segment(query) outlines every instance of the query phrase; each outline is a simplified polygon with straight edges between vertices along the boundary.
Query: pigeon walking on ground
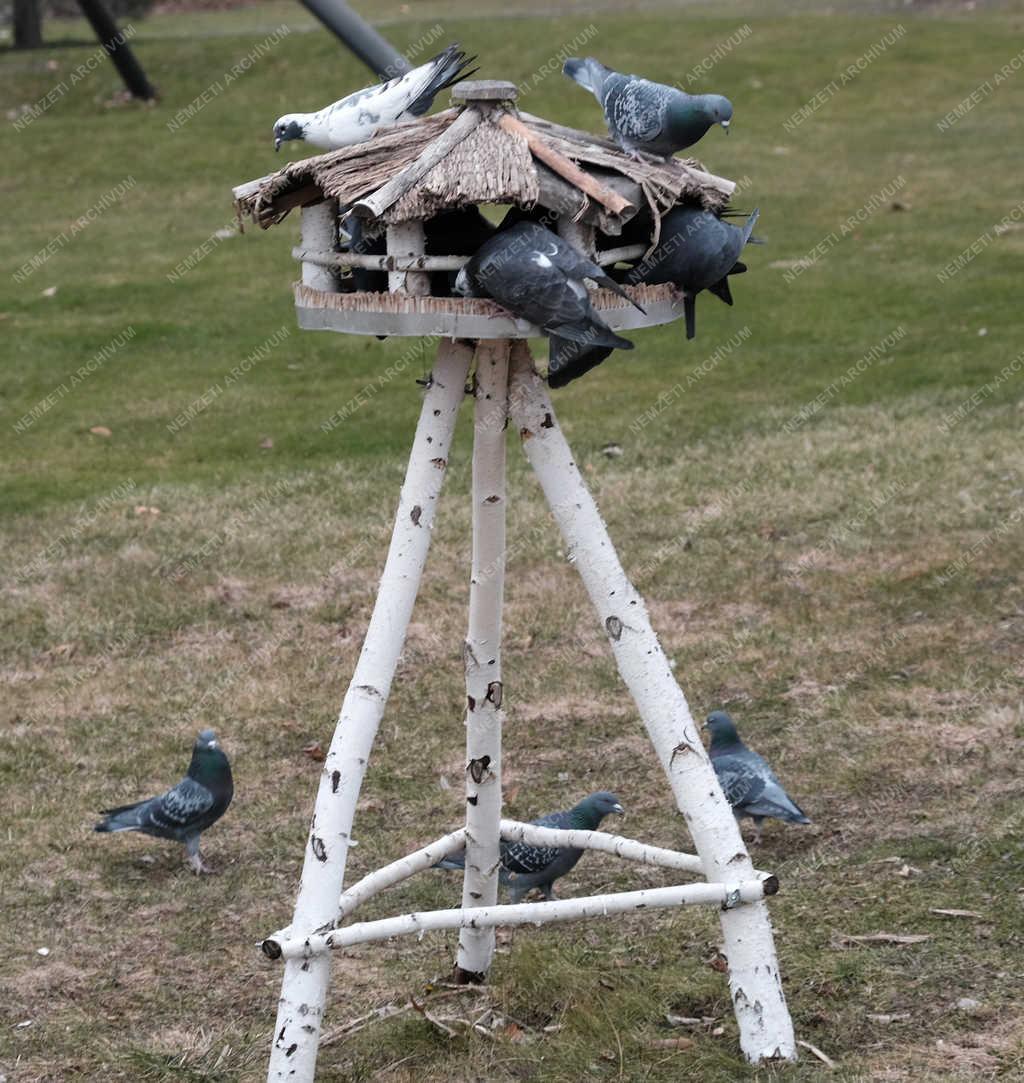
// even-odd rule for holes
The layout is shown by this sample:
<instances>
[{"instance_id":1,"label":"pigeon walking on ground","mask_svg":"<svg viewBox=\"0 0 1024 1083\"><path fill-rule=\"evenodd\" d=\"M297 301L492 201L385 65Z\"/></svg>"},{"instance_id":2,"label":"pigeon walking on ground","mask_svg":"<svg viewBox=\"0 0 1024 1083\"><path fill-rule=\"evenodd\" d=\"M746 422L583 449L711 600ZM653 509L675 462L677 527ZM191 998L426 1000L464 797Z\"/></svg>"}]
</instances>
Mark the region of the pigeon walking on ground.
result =
<instances>
[{"instance_id":1,"label":"pigeon walking on ground","mask_svg":"<svg viewBox=\"0 0 1024 1083\"><path fill-rule=\"evenodd\" d=\"M654 284L671 282L685 292L684 305L687 339L695 338L695 299L698 292L707 289L729 305L733 303L728 281L728 275L746 272L747 267L738 258L748 241L759 216L758 208L753 210L743 227L738 227L701 208L683 206L674 208L663 217L659 245L628 273L628 281Z\"/></svg>"},{"instance_id":2,"label":"pigeon walking on ground","mask_svg":"<svg viewBox=\"0 0 1024 1083\"><path fill-rule=\"evenodd\" d=\"M699 141L713 125L721 125L727 134L734 109L727 98L716 94L690 95L674 87L650 81L639 76L619 73L589 57L567 59L563 67L564 73L593 94L602 108L611 137L631 158L640 159L642 152L665 159Z\"/></svg>"},{"instance_id":3,"label":"pigeon walking on ground","mask_svg":"<svg viewBox=\"0 0 1024 1083\"><path fill-rule=\"evenodd\" d=\"M521 842L502 841L500 845L502 866L499 870L499 882L509 889L513 903L519 903L532 888L539 888L547 900L554 898L553 883L572 870L581 858L583 850L571 847L540 847ZM625 811L615 794L605 791L598 791L589 795L569 810L552 813L531 821L535 825L566 830L597 830L605 816L612 813L621 814ZM438 862L436 867L459 870L464 869L464 853L456 853Z\"/></svg>"},{"instance_id":4,"label":"pigeon walking on ground","mask_svg":"<svg viewBox=\"0 0 1024 1083\"><path fill-rule=\"evenodd\" d=\"M388 81L365 88L313 113L290 113L280 117L274 126L275 151L284 141L303 140L316 146L331 150L367 141L381 128L388 127L404 117L419 117L429 110L437 93L472 74L474 70L466 70L476 57L469 58L454 44L426 63Z\"/></svg>"},{"instance_id":5,"label":"pigeon walking on ground","mask_svg":"<svg viewBox=\"0 0 1024 1083\"><path fill-rule=\"evenodd\" d=\"M174 840L185 845L188 864L196 874L213 871L204 863L200 850L200 834L214 824L226 811L233 797L233 781L229 761L222 749L213 730L207 729L199 733L194 745L186 777L173 788L159 796L133 804L103 810L104 819L93 828L98 832L136 831L152 836Z\"/></svg>"},{"instance_id":6,"label":"pigeon walking on ground","mask_svg":"<svg viewBox=\"0 0 1024 1083\"><path fill-rule=\"evenodd\" d=\"M776 818L791 823L808 824L812 822L787 794L767 762L743 743L729 714L724 711L715 711L708 715L705 726L711 733L710 758L724 793L733 808L736 819L748 818L753 819L756 843L761 843L762 822L766 818Z\"/></svg>"},{"instance_id":7,"label":"pigeon walking on ground","mask_svg":"<svg viewBox=\"0 0 1024 1083\"><path fill-rule=\"evenodd\" d=\"M492 298L516 316L535 324L551 337L551 361L548 378L552 386L562 386L604 358L600 357L581 368L575 365L581 350L571 348L573 343L589 352L596 347L633 349L632 342L614 333L594 311L584 279L589 279L616 292L640 308L602 268L550 230L532 222L522 221L488 239L460 271L455 282L455 291L465 296Z\"/></svg>"}]
</instances>

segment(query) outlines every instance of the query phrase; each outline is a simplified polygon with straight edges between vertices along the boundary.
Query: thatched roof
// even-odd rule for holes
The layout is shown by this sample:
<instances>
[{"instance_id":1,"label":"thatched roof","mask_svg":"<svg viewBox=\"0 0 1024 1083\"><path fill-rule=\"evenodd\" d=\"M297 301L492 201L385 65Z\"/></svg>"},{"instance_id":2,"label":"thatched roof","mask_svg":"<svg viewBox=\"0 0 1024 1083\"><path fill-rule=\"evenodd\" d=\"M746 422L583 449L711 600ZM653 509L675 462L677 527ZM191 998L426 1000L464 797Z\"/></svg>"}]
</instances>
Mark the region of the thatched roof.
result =
<instances>
[{"instance_id":1,"label":"thatched roof","mask_svg":"<svg viewBox=\"0 0 1024 1083\"><path fill-rule=\"evenodd\" d=\"M539 203L569 210L576 218L595 222L607 232L619 234L623 224L645 203L652 209L656 224L664 212L679 202L698 203L711 210L723 209L736 185L709 173L694 159L671 159L665 162L634 161L606 139L515 111L511 104L475 103L385 130L369 141L287 164L282 170L235 188L237 211L265 229L278 222L294 207L331 197L365 217L391 223L431 217L442 209L470 204L513 203L529 208ZM537 158L538 151L548 159L569 159L600 185L625 197L631 207L614 210L596 200ZM522 125L513 129L504 116L515 118ZM374 202L384 188L387 196Z\"/></svg>"}]
</instances>

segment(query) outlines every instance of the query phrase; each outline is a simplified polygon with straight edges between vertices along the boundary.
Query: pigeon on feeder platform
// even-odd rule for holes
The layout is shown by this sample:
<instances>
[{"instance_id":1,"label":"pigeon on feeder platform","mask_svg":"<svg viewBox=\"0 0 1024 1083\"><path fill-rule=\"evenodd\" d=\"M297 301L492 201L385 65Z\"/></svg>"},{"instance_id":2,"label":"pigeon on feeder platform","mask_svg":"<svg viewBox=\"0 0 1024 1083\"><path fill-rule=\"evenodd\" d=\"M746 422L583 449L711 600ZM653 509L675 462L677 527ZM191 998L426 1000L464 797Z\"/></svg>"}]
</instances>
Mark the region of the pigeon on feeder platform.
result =
<instances>
[{"instance_id":1,"label":"pigeon on feeder platform","mask_svg":"<svg viewBox=\"0 0 1024 1083\"><path fill-rule=\"evenodd\" d=\"M194 745L186 777L174 787L163 794L134 804L103 810L104 820L94 826L97 832L137 831L152 836L174 840L185 844L188 863L196 874L213 871L203 862L199 847L201 832L213 825L227 810L233 795L233 781L229 762L212 729L200 731Z\"/></svg>"},{"instance_id":2,"label":"pigeon on feeder platform","mask_svg":"<svg viewBox=\"0 0 1024 1083\"><path fill-rule=\"evenodd\" d=\"M762 824L765 818L776 818L791 823L808 824L812 822L787 794L767 762L743 743L729 714L724 711L714 711L708 717L704 726L711 732L710 758L724 793L732 808L736 819L751 818L754 824L756 842L760 844Z\"/></svg>"},{"instance_id":3,"label":"pigeon on feeder platform","mask_svg":"<svg viewBox=\"0 0 1024 1083\"><path fill-rule=\"evenodd\" d=\"M728 99L718 94L690 95L674 87L653 82L638 76L619 73L588 57L567 59L563 67L564 73L593 94L602 108L611 137L631 158L640 159L643 152L665 159L699 141L713 125L721 125L727 134L734 110Z\"/></svg>"},{"instance_id":4,"label":"pigeon on feeder platform","mask_svg":"<svg viewBox=\"0 0 1024 1083\"><path fill-rule=\"evenodd\" d=\"M519 903L532 888L539 888L547 900L554 898L553 886L555 881L570 872L582 857L583 850L573 847L551 847L535 846L521 841L511 842L502 840L500 844L501 864L499 871L499 882L509 889L513 903ZM534 825L565 830L597 830L605 816L613 813L622 814L624 810L615 794L605 791L598 791L589 795L571 809L548 814L532 821ZM435 867L454 870L464 870L464 851L442 859Z\"/></svg>"},{"instance_id":5,"label":"pigeon on feeder platform","mask_svg":"<svg viewBox=\"0 0 1024 1083\"><path fill-rule=\"evenodd\" d=\"M695 296L700 290L707 289L729 305L733 303L727 275L746 272L747 267L737 260L746 244L751 241L751 233L760 213L755 207L742 229L707 211L693 206L674 207L663 217L659 245L627 274L627 281L655 284L672 283L685 292L684 304L687 340L695 337Z\"/></svg>"},{"instance_id":6,"label":"pigeon on feeder platform","mask_svg":"<svg viewBox=\"0 0 1024 1083\"><path fill-rule=\"evenodd\" d=\"M612 331L594 311L584 279L590 279L616 292L642 310L602 268L551 231L533 222L522 221L490 238L464 266L456 276L455 291L465 296L492 298L516 316L539 326L551 338L550 384L560 387L604 359L599 357L581 365L580 358L591 357L602 348L633 349L633 343Z\"/></svg>"},{"instance_id":7,"label":"pigeon on feeder platform","mask_svg":"<svg viewBox=\"0 0 1024 1083\"><path fill-rule=\"evenodd\" d=\"M474 73L466 70L476 57L468 57L454 44L426 63L388 81L357 91L314 113L293 113L282 116L274 125L275 151L284 141L303 140L316 146L332 150L370 140L379 129L389 127L404 117L417 117L427 113L437 93Z\"/></svg>"}]
</instances>

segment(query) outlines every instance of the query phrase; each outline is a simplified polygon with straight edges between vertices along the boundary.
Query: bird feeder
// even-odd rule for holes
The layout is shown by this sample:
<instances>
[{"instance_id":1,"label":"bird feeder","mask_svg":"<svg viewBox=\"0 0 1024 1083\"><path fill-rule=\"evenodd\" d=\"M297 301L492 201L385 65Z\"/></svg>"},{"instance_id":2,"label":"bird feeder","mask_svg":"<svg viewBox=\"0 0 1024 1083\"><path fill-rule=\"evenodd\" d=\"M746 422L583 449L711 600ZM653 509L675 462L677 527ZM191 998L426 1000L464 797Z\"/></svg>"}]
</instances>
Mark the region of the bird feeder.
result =
<instances>
[{"instance_id":1,"label":"bird feeder","mask_svg":"<svg viewBox=\"0 0 1024 1083\"><path fill-rule=\"evenodd\" d=\"M265 229L301 207L301 244L292 251L302 270L293 292L300 328L369 335L430 336L438 341L399 501L391 543L364 643L323 766L291 925L263 939L263 953L284 963L284 975L269 1069L270 1080L313 1080L329 976L329 952L351 945L437 929L460 929L456 981L483 981L493 957L495 927L594 918L657 907L713 905L720 909L723 946L743 1053L750 1062L796 1058L793 1030L782 989L765 898L779 890L777 878L754 868L677 681L570 450L525 340L543 333L489 299L437 295L431 284L462 266L472 254L427 252L428 222L443 211L488 203L543 209L543 221L602 266L641 258L656 242L661 215L681 201L719 211L736 187L690 160L634 161L606 140L517 111L511 83L474 81L453 88L454 109L380 132L367 142L303 160L233 190L239 212ZM512 423L592 601L693 839L696 854L680 853L599 831L564 831L502 819L501 787L503 694L501 635L506 549L505 432ZM424 566L458 412L474 365L473 532L468 630L464 646L466 697L465 824L342 889L357 799L403 644ZM703 878L676 886L532 903L497 905L501 840L594 849ZM464 847L466 855L461 907L362 922L350 920L359 904ZM643 311L608 289L592 292L593 307L613 330L629 330L673 321L683 314L683 295L672 285L626 286ZM385 234L383 254L345 242L354 222ZM387 291L356 290L351 269L387 273ZM619 243L636 215L652 224L640 243Z\"/></svg>"}]
</instances>

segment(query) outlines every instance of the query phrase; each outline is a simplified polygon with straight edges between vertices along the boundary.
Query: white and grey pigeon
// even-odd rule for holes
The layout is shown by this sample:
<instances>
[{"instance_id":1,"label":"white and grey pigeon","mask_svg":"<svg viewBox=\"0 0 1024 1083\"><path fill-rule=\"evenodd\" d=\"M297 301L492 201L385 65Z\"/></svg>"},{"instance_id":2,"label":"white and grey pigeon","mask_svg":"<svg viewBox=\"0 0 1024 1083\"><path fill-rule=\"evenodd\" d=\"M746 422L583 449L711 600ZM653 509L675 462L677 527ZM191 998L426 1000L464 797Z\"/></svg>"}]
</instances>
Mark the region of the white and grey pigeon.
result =
<instances>
[{"instance_id":1,"label":"white and grey pigeon","mask_svg":"<svg viewBox=\"0 0 1024 1083\"><path fill-rule=\"evenodd\" d=\"M593 361L594 347L633 349L633 344L610 329L593 308L585 278L612 290L643 311L602 268L552 231L534 222L520 221L486 241L457 274L454 290L464 296L492 298L514 315L539 326L550 338L549 384L560 387L602 360L610 349Z\"/></svg>"},{"instance_id":2,"label":"white and grey pigeon","mask_svg":"<svg viewBox=\"0 0 1024 1083\"><path fill-rule=\"evenodd\" d=\"M214 824L227 810L233 795L233 780L229 762L212 729L201 731L194 744L191 759L186 776L175 786L161 795L129 805L103 810L104 819L93 828L98 832L134 831L179 842L185 845L188 864L196 874L213 871L204 863L199 847L201 833Z\"/></svg>"},{"instance_id":3,"label":"white and grey pigeon","mask_svg":"<svg viewBox=\"0 0 1024 1083\"><path fill-rule=\"evenodd\" d=\"M501 853L500 883L509 889L513 903L518 903L533 888L539 888L547 901L554 898L553 883L571 871L582 857L583 850L572 847L539 847L520 841L510 842L502 841L500 845ZM589 795L571 809L548 814L532 821L535 825L567 830L597 830L605 816L613 813L622 814L624 810L615 794L604 790ZM453 854L437 863L436 867L457 870L464 869L464 852Z\"/></svg>"},{"instance_id":4,"label":"white and grey pigeon","mask_svg":"<svg viewBox=\"0 0 1024 1083\"><path fill-rule=\"evenodd\" d=\"M710 758L724 793L732 808L736 819L751 818L754 824L756 842L760 844L763 819L776 818L791 823L808 824L812 822L788 795L764 758L747 747L740 738L734 722L726 711L715 711L708 715L705 726L711 733Z\"/></svg>"},{"instance_id":5,"label":"white and grey pigeon","mask_svg":"<svg viewBox=\"0 0 1024 1083\"><path fill-rule=\"evenodd\" d=\"M279 118L274 126L275 150L279 150L282 142L302 140L329 151L366 141L380 129L393 125L403 117L417 117L426 113L440 91L471 75L476 70L466 70L476 57L467 58L455 43L422 65L388 81L359 90L313 113L289 113Z\"/></svg>"},{"instance_id":6,"label":"white and grey pigeon","mask_svg":"<svg viewBox=\"0 0 1024 1083\"><path fill-rule=\"evenodd\" d=\"M691 95L677 88L648 80L636 75L620 73L606 67L594 58L569 58L563 65L564 73L593 94L602 108L611 137L632 158L641 159L641 152L667 159L677 152L697 143L713 125L721 125L727 134L733 114L733 106L726 97L716 94Z\"/></svg>"}]
</instances>

